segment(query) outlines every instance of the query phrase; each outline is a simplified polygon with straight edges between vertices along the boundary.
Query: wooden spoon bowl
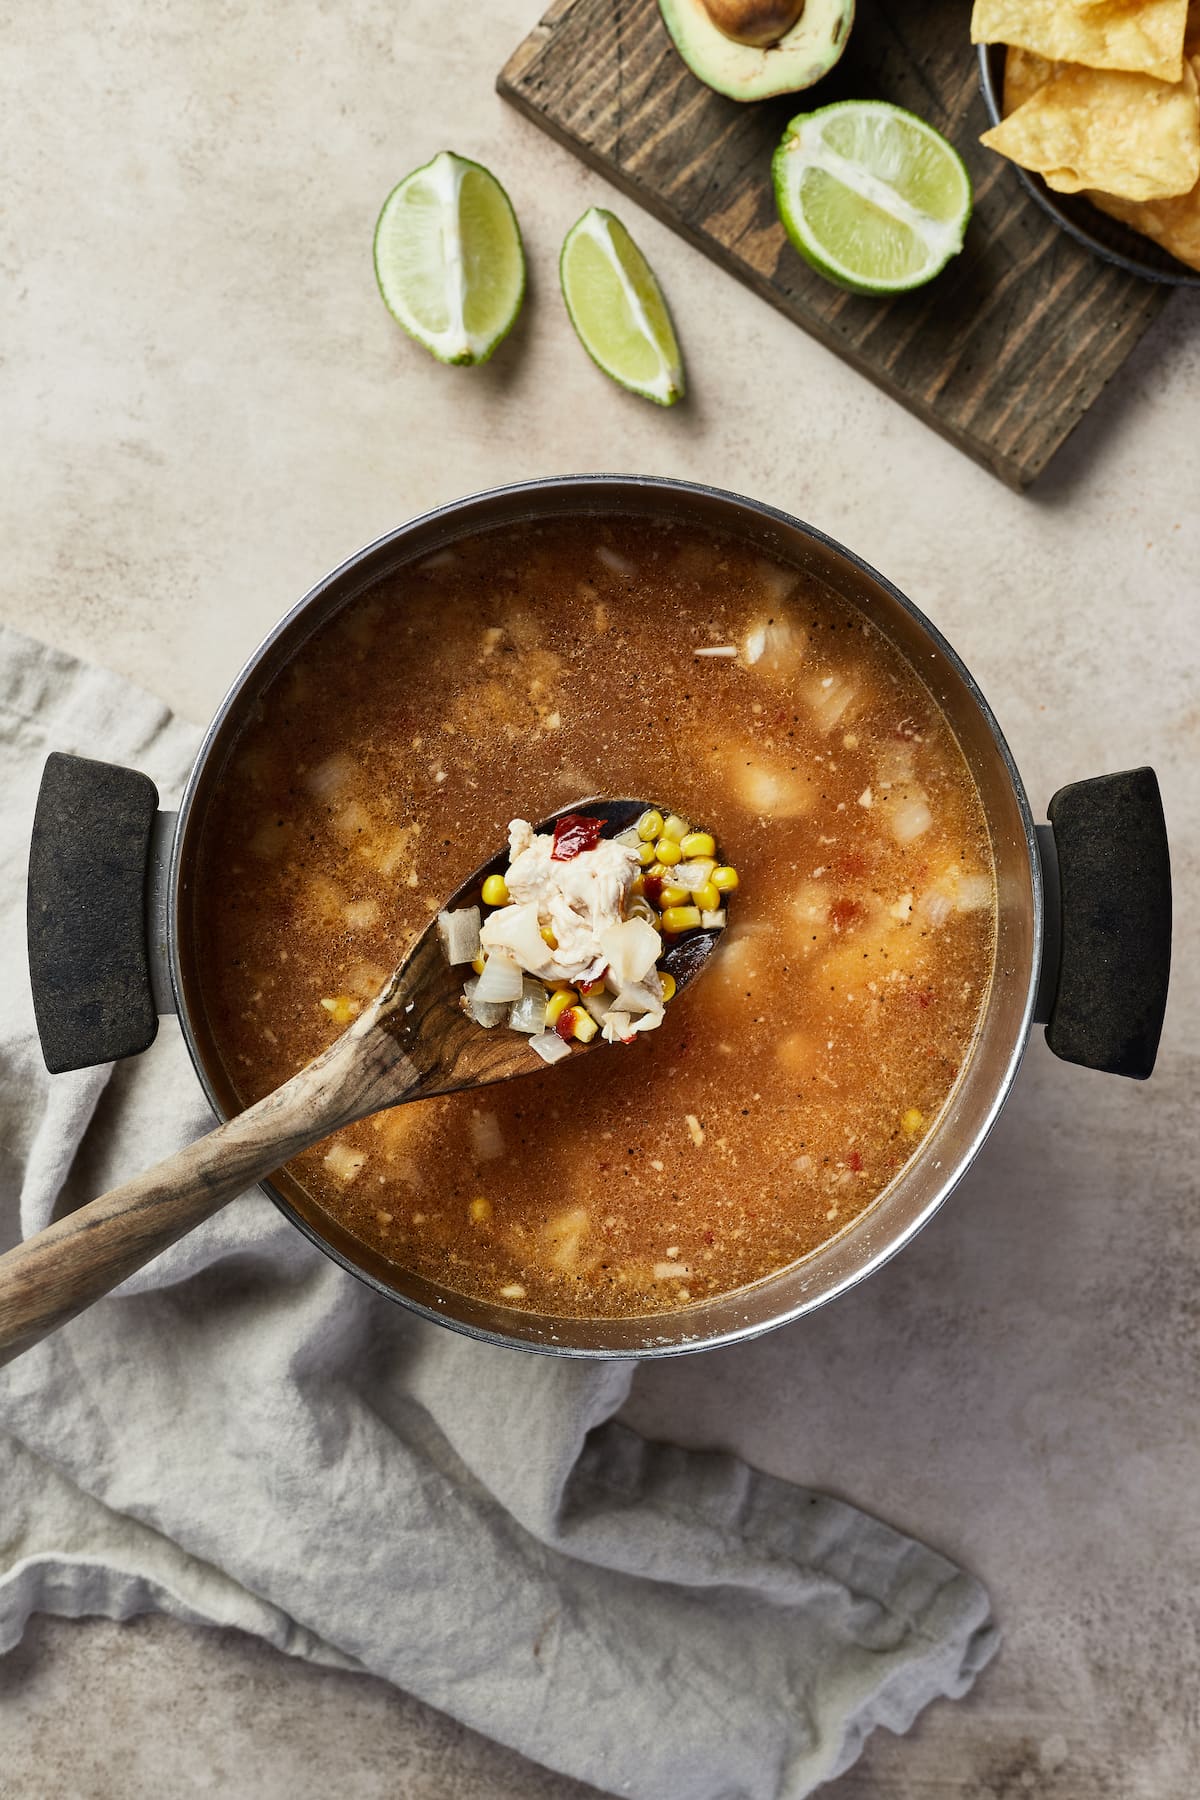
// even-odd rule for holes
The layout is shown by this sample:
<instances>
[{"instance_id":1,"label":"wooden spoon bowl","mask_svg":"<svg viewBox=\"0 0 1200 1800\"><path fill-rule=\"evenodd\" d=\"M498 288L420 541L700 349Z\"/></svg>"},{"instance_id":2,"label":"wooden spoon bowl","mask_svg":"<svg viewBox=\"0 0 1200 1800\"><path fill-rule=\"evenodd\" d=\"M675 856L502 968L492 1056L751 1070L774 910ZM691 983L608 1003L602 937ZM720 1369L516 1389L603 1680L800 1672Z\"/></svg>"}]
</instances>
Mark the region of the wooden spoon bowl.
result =
<instances>
[{"instance_id":1,"label":"wooden spoon bowl","mask_svg":"<svg viewBox=\"0 0 1200 1800\"><path fill-rule=\"evenodd\" d=\"M434 919L416 939L379 994L344 1032L291 1079L256 1103L140 1176L110 1191L0 1256L0 1362L7 1361L80 1312L238 1194L268 1176L297 1154L356 1120L410 1101L543 1072L549 1067L530 1050L527 1036L502 1026L484 1029L462 1010L463 969L447 964ZM536 827L550 831L559 818L582 811L604 820L603 836L615 836L636 822L648 805L642 800L589 798L564 807ZM681 991L699 975L722 934L701 929L680 937L662 961ZM502 849L468 878L446 902L447 911L480 903L483 880L508 866L508 849ZM575 1056L598 1050L600 1037L590 1045L573 1045Z\"/></svg>"}]
</instances>

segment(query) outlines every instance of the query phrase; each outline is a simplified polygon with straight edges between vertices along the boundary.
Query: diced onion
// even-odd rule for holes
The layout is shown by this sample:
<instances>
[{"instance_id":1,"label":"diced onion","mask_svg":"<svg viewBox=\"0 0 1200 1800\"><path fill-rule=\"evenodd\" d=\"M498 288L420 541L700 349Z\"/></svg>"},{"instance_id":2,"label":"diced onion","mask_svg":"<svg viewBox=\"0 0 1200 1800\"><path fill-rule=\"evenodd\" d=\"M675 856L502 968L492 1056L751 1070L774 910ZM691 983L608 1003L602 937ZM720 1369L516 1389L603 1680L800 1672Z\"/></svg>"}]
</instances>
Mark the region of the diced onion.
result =
<instances>
[{"instance_id":1,"label":"diced onion","mask_svg":"<svg viewBox=\"0 0 1200 1800\"><path fill-rule=\"evenodd\" d=\"M819 728L827 733L841 720L856 697L857 684L843 675L824 677L808 686L807 698Z\"/></svg>"},{"instance_id":2,"label":"diced onion","mask_svg":"<svg viewBox=\"0 0 1200 1800\"><path fill-rule=\"evenodd\" d=\"M602 1036L608 1043L614 1043L622 1040L632 1034L633 1022L629 1014L614 1009L606 1015L602 1029Z\"/></svg>"},{"instance_id":3,"label":"diced onion","mask_svg":"<svg viewBox=\"0 0 1200 1800\"><path fill-rule=\"evenodd\" d=\"M480 953L480 909L475 907L439 912L437 920L438 936L448 963L452 966L473 962Z\"/></svg>"},{"instance_id":4,"label":"diced onion","mask_svg":"<svg viewBox=\"0 0 1200 1800\"><path fill-rule=\"evenodd\" d=\"M662 1012L663 1008L661 980L657 977L657 971L653 971L654 981L627 984L620 989L612 1003L615 1010L633 1015L639 1015Z\"/></svg>"},{"instance_id":5,"label":"diced onion","mask_svg":"<svg viewBox=\"0 0 1200 1800\"><path fill-rule=\"evenodd\" d=\"M551 1031L529 1038L529 1047L544 1061L548 1064L556 1063L571 1054L570 1045L555 1032Z\"/></svg>"},{"instance_id":6,"label":"diced onion","mask_svg":"<svg viewBox=\"0 0 1200 1800\"><path fill-rule=\"evenodd\" d=\"M602 1025L613 1006L612 997L605 992L582 996L582 1005L597 1024Z\"/></svg>"},{"instance_id":7,"label":"diced onion","mask_svg":"<svg viewBox=\"0 0 1200 1800\"><path fill-rule=\"evenodd\" d=\"M348 1184L355 1179L367 1160L366 1153L354 1150L347 1144L335 1141L323 1159L324 1164L339 1181Z\"/></svg>"},{"instance_id":8,"label":"diced onion","mask_svg":"<svg viewBox=\"0 0 1200 1800\"><path fill-rule=\"evenodd\" d=\"M622 846L638 850L642 842L637 826L635 825L616 835L613 841Z\"/></svg>"},{"instance_id":9,"label":"diced onion","mask_svg":"<svg viewBox=\"0 0 1200 1800\"><path fill-rule=\"evenodd\" d=\"M474 1022L489 1029L507 1020L509 1010L508 1003L480 1001L478 993L481 978L472 976L464 985L463 995L465 1010Z\"/></svg>"},{"instance_id":10,"label":"diced onion","mask_svg":"<svg viewBox=\"0 0 1200 1800\"><path fill-rule=\"evenodd\" d=\"M907 844L923 834L932 825L933 815L923 798L911 798L899 801L892 810L889 823L892 834L900 844Z\"/></svg>"},{"instance_id":11,"label":"diced onion","mask_svg":"<svg viewBox=\"0 0 1200 1800\"><path fill-rule=\"evenodd\" d=\"M610 927L600 937L600 948L617 988L641 981L655 965L662 950L662 941L654 927L645 919L635 916Z\"/></svg>"},{"instance_id":12,"label":"diced onion","mask_svg":"<svg viewBox=\"0 0 1200 1800\"><path fill-rule=\"evenodd\" d=\"M326 803L351 783L355 773L355 764L346 752L336 752L311 769L305 777L305 785L315 798Z\"/></svg>"},{"instance_id":13,"label":"diced onion","mask_svg":"<svg viewBox=\"0 0 1200 1800\"><path fill-rule=\"evenodd\" d=\"M489 955L475 993L475 1000L480 1003L486 1002L509 1003L520 999L522 992L522 972L516 961L504 952L497 949Z\"/></svg>"},{"instance_id":14,"label":"diced onion","mask_svg":"<svg viewBox=\"0 0 1200 1800\"><path fill-rule=\"evenodd\" d=\"M936 927L942 925L950 915L954 908L953 900L943 885L935 885L922 894L917 902L917 910L928 922Z\"/></svg>"},{"instance_id":15,"label":"diced onion","mask_svg":"<svg viewBox=\"0 0 1200 1800\"><path fill-rule=\"evenodd\" d=\"M985 909L992 905L994 896L994 887L991 878L984 874L962 875L958 882L955 897L955 907L960 913Z\"/></svg>"},{"instance_id":16,"label":"diced onion","mask_svg":"<svg viewBox=\"0 0 1200 1800\"><path fill-rule=\"evenodd\" d=\"M526 981L523 985L522 994L508 1012L508 1023L512 1029L530 1034L539 1033L545 1030L547 998L546 991L541 983Z\"/></svg>"},{"instance_id":17,"label":"diced onion","mask_svg":"<svg viewBox=\"0 0 1200 1800\"><path fill-rule=\"evenodd\" d=\"M807 648L807 633L793 618L778 615L759 622L750 629L742 643L742 657L747 665L757 668L759 675L778 682L795 675L805 659Z\"/></svg>"},{"instance_id":18,"label":"diced onion","mask_svg":"<svg viewBox=\"0 0 1200 1800\"><path fill-rule=\"evenodd\" d=\"M476 1110L471 1115L469 1127L472 1151L477 1161L493 1160L504 1154L504 1142L497 1116L493 1113L482 1113Z\"/></svg>"},{"instance_id":19,"label":"diced onion","mask_svg":"<svg viewBox=\"0 0 1200 1800\"><path fill-rule=\"evenodd\" d=\"M595 552L597 559L612 572L624 576L632 576L637 573L635 564L606 545L598 545Z\"/></svg>"},{"instance_id":20,"label":"diced onion","mask_svg":"<svg viewBox=\"0 0 1200 1800\"><path fill-rule=\"evenodd\" d=\"M717 866L715 859L709 858L701 858L677 864L671 871L669 876L671 884L685 889L690 893L698 892L706 886L711 878L712 872Z\"/></svg>"},{"instance_id":21,"label":"diced onion","mask_svg":"<svg viewBox=\"0 0 1200 1800\"><path fill-rule=\"evenodd\" d=\"M722 908L709 911L701 911L701 928L708 930L724 930L726 922L726 910Z\"/></svg>"}]
</instances>

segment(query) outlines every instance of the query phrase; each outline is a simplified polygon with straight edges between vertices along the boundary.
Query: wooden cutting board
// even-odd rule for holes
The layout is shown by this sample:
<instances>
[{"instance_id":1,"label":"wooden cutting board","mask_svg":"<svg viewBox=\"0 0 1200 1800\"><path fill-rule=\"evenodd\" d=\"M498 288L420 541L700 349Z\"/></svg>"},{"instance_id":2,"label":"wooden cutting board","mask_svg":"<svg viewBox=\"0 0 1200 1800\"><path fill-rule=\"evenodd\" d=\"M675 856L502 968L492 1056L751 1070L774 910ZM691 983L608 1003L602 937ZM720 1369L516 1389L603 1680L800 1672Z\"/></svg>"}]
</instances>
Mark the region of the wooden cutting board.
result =
<instances>
[{"instance_id":1,"label":"wooden cutting board","mask_svg":"<svg viewBox=\"0 0 1200 1800\"><path fill-rule=\"evenodd\" d=\"M987 126L965 0L925 0L905 6L860 1L850 43L838 68L815 90L749 106L730 101L703 86L678 58L653 0L557 0L497 79L500 93L592 166L1007 483L1021 489L1033 480L1115 373L1165 302L1167 292L1102 263L1059 230L1025 195L1011 167L977 143ZM770 178L771 153L793 113L840 98L880 96L907 107L936 125L964 155L975 186L975 209L963 254L925 290L886 303L845 294L817 277L791 248L775 213Z\"/></svg>"}]
</instances>

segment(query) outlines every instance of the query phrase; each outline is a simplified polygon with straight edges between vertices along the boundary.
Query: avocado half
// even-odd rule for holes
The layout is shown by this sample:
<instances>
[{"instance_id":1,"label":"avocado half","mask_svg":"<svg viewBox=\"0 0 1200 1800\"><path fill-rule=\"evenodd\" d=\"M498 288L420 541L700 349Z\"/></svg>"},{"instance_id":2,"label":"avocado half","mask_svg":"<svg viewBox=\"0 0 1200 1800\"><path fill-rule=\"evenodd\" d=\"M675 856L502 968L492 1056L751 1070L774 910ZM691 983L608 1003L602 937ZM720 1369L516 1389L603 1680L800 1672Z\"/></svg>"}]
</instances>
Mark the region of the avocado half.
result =
<instances>
[{"instance_id":1,"label":"avocado half","mask_svg":"<svg viewBox=\"0 0 1200 1800\"><path fill-rule=\"evenodd\" d=\"M752 101L811 87L837 63L848 40L854 16L854 0L805 0L797 18L772 42L748 41L763 38L762 20L773 12L785 17L797 9L760 0L713 0L712 10L704 0L658 0L662 17L677 49L693 73L714 90L738 101ZM744 34L731 36L730 27ZM719 16L725 29L714 21Z\"/></svg>"}]
</instances>

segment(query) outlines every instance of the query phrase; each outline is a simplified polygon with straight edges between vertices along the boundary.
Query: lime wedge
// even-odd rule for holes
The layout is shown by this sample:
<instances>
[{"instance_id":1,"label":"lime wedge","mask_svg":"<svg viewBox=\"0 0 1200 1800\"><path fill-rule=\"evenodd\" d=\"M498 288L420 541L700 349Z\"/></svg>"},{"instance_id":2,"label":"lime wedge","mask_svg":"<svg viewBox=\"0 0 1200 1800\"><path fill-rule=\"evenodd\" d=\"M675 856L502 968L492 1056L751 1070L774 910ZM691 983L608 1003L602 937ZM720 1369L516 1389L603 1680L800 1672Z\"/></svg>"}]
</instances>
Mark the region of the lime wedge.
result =
<instances>
[{"instance_id":1,"label":"lime wedge","mask_svg":"<svg viewBox=\"0 0 1200 1800\"><path fill-rule=\"evenodd\" d=\"M525 286L525 263L519 227L508 195L484 166L446 150L405 177L388 196L375 229L374 252L376 275L384 301L399 323L440 361L460 366L485 362L512 327L522 304Z\"/></svg>"},{"instance_id":2,"label":"lime wedge","mask_svg":"<svg viewBox=\"0 0 1200 1800\"><path fill-rule=\"evenodd\" d=\"M960 156L938 132L916 116L884 101L844 101L791 119L773 158L775 199L783 224L798 252L822 275L855 293L886 295L910 291L931 280L961 248L973 201L970 179Z\"/></svg>"},{"instance_id":3,"label":"lime wedge","mask_svg":"<svg viewBox=\"0 0 1200 1800\"><path fill-rule=\"evenodd\" d=\"M560 261L560 279L567 312L585 350L605 373L629 390L666 407L675 404L685 392L682 359L665 300L651 268L623 225L611 212L593 206L575 223L564 241Z\"/></svg>"}]
</instances>

